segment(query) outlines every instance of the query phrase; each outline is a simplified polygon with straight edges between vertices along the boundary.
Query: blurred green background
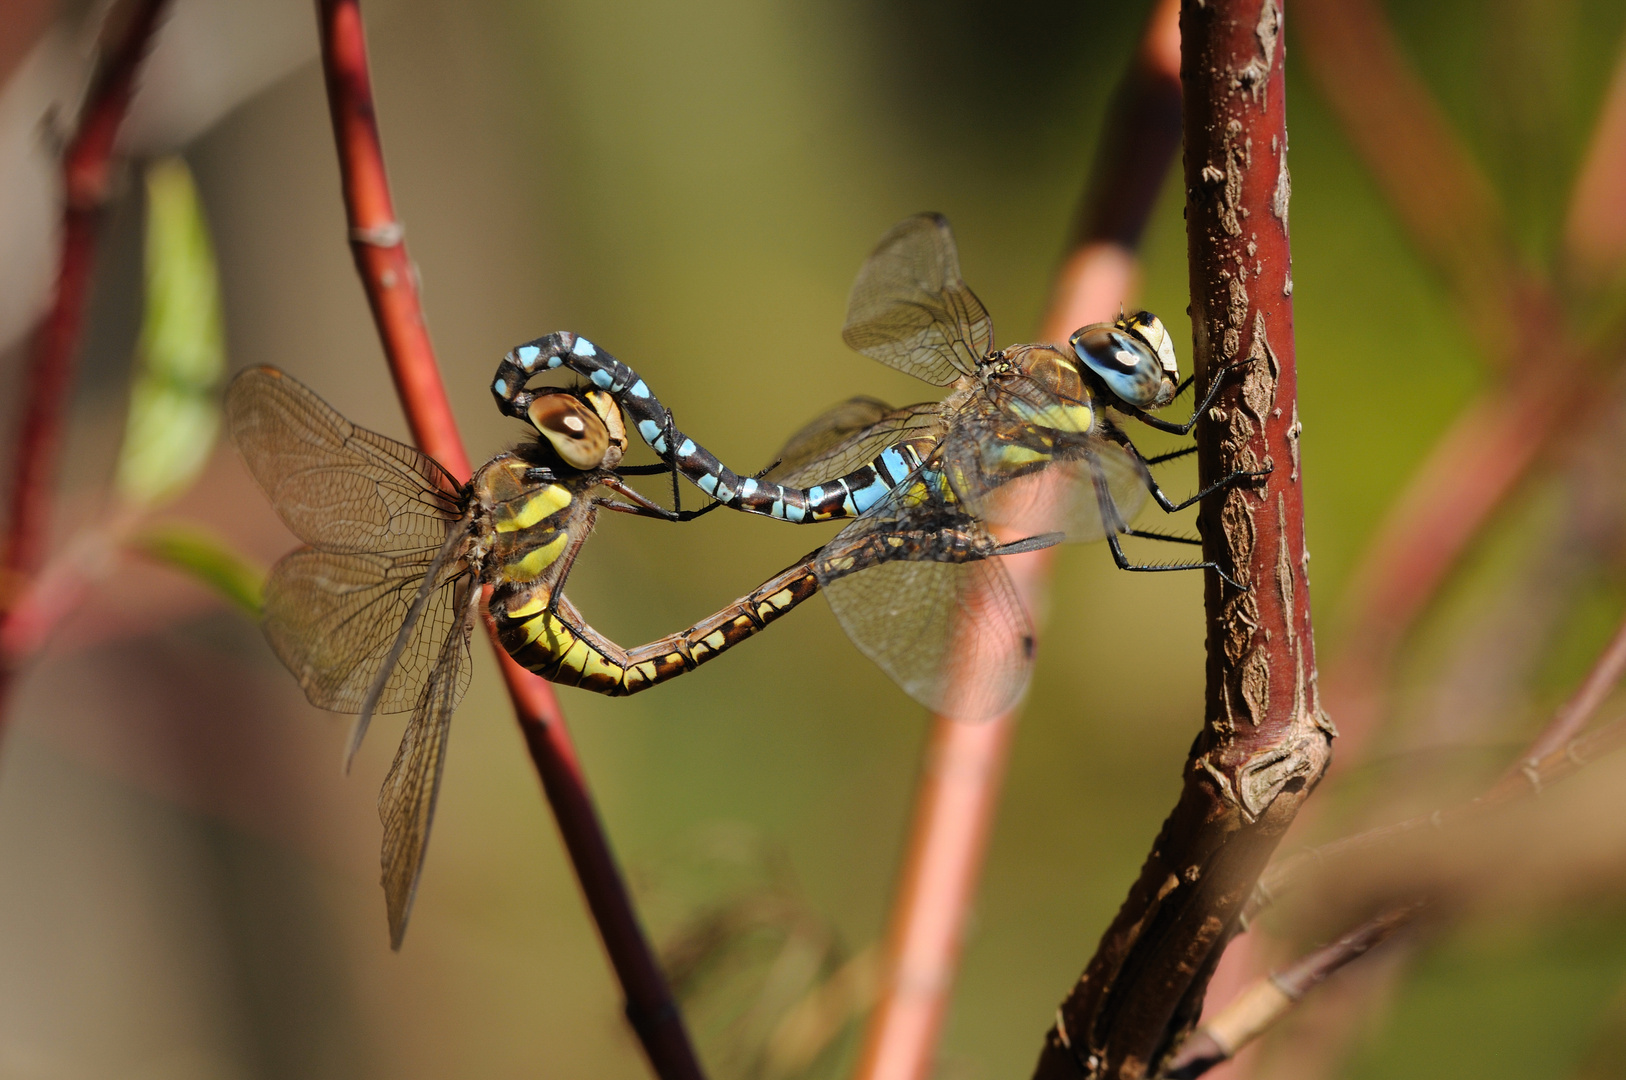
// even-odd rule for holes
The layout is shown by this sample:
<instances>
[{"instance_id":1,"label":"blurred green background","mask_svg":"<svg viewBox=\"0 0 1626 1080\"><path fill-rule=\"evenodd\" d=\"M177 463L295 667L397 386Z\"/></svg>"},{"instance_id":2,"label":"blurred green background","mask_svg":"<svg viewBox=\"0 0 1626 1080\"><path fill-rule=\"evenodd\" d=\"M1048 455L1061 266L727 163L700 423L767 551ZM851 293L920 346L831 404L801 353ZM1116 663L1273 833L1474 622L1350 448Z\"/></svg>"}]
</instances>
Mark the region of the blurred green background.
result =
<instances>
[{"instance_id":1,"label":"blurred green background","mask_svg":"<svg viewBox=\"0 0 1626 1080\"><path fill-rule=\"evenodd\" d=\"M737 468L767 463L783 438L822 407L859 392L903 404L931 389L843 349L838 333L851 276L886 226L915 210L942 210L956 226L964 271L1008 343L1035 334L1110 93L1141 30L1146 4L888 0L879 3L395 2L368 7L375 87L393 184L458 418L477 461L520 435L486 390L499 356L513 344L560 328L582 332L637 368L691 431ZM250 625L168 571L132 565L24 683L0 775L0 1073L19 1076L238 1077L641 1076L646 1073L488 654L477 645L474 684L457 717L432 849L404 951L389 954L377 878L375 796L400 720L378 722L350 778L338 775L346 721L308 708ZM1082 968L1176 795L1186 748L1201 721L1201 584L1194 575L1121 575L1100 546L1063 550L943 1048L945 1077L1025 1076L1059 1000ZM854 950L880 934L899 858L927 717L852 649L818 603L682 681L626 701L560 690L611 837L634 876L720 824L745 828L784 859L806 900ZM1472 344L1295 60L1289 4L1288 75L1295 292L1309 540L1322 656L1337 650L1340 595L1357 556L1408 473L1484 378ZM231 365L278 364L360 424L406 437L347 247L322 79L313 61L244 105L187 148L218 248ZM1571 1077L1626 975L1626 905L1604 898L1576 913L1476 922L1430 949L1399 996L1366 1021L1348 1077ZM1528 259L1550 257L1574 171L1620 48L1626 11L1616 0L1434 0L1389 7L1404 46L1504 198ZM687 626L814 546L827 533L719 513L688 527L609 519L572 576L570 595L600 630L629 645ZM92 494L111 472L138 326L141 206L132 193L110 225L66 468L69 488ZM267 562L292 545L226 449L181 508ZM1182 202L1171 179L1145 239L1143 303L1167 320L1189 364ZM1572 681L1623 606L1618 565L1587 577L1592 614L1543 655ZM1519 504L1453 596L1461 620L1544 518L1539 492ZM1496 742L1536 714L1517 711L1463 743Z\"/></svg>"}]
</instances>

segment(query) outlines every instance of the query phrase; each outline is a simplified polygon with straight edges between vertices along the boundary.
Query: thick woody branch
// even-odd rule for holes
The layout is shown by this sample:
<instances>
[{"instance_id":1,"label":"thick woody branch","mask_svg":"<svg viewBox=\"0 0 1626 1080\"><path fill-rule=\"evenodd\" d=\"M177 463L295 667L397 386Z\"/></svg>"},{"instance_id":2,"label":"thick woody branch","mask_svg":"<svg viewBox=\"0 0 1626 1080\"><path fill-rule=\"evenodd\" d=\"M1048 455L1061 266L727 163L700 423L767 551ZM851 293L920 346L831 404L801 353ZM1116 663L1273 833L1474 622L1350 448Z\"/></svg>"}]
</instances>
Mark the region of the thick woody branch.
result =
<instances>
[{"instance_id":1,"label":"thick woody branch","mask_svg":"<svg viewBox=\"0 0 1626 1080\"><path fill-rule=\"evenodd\" d=\"M415 269L406 252L403 229L395 217L374 110L359 0L318 0L318 11L324 64L353 252L407 419L418 445L462 481L471 476L470 464L459 435L422 314ZM598 815L551 686L514 663L493 637L493 644L525 739L589 906L626 997L625 1011L657 1075L666 1080L697 1080L703 1075L676 1003L643 930Z\"/></svg>"},{"instance_id":2,"label":"thick woody branch","mask_svg":"<svg viewBox=\"0 0 1626 1080\"><path fill-rule=\"evenodd\" d=\"M110 13L110 19L123 19L110 48L98 64L74 134L62 160L63 207L57 275L49 309L33 336L25 374L10 490L10 510L0 563L0 620L9 620L13 603L43 561L53 495L53 479L84 318L104 209L110 194L116 140L135 90L138 74L163 14L166 0L142 0ZM0 658L0 710L9 686L13 659Z\"/></svg>"},{"instance_id":3,"label":"thick woody branch","mask_svg":"<svg viewBox=\"0 0 1626 1080\"><path fill-rule=\"evenodd\" d=\"M1238 471L1269 473L1212 498L1199 516L1206 556L1228 567L1240 590L1210 574L1205 597L1209 644L1204 724L1187 763L1183 790L1125 902L1047 1036L1035 1076L1136 1078L1154 1074L1196 1020L1209 978L1265 861L1329 761L1331 730L1319 707L1305 572L1288 218L1290 188L1285 120L1283 21L1278 0L1186 0L1181 14L1188 247L1198 386L1229 379L1219 403L1197 428L1201 482L1209 484Z\"/></svg>"},{"instance_id":4,"label":"thick woody branch","mask_svg":"<svg viewBox=\"0 0 1626 1080\"><path fill-rule=\"evenodd\" d=\"M906 856L888 931L882 993L868 1025L856 1079L914 1080L930 1074L956 971L966 922L979 877L1017 715L1015 711L977 725L934 717ZM1052 304L1041 333L1044 341L1062 342L1077 327L1112 317L1129 298L1135 275L1135 249L1180 140L1178 0L1162 0L1155 6L1136 57L1117 92L1066 258L1059 270ZM1005 559L1015 585L1031 611L1048 586L1049 551Z\"/></svg>"}]
</instances>

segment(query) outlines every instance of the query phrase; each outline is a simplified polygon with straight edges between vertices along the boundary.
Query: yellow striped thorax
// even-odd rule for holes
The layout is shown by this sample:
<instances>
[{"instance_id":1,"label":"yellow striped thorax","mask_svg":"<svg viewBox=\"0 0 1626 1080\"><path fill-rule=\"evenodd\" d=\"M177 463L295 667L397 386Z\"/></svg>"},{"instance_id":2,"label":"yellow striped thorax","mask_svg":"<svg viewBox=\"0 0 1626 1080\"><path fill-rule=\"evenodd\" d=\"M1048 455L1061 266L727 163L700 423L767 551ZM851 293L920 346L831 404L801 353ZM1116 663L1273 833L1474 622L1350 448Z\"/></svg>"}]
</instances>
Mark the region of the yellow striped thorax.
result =
<instances>
[{"instance_id":1,"label":"yellow striped thorax","mask_svg":"<svg viewBox=\"0 0 1626 1080\"><path fill-rule=\"evenodd\" d=\"M572 470L556 470L538 462L547 453L542 445L532 444L498 456L480 469L473 482L473 497L489 551L485 576L488 583L496 585L506 600L502 607L511 614L531 600L536 590L526 586L549 578L549 571L569 547L572 534L587 526L591 508L583 495L598 482L596 472L577 473Z\"/></svg>"},{"instance_id":2,"label":"yellow striped thorax","mask_svg":"<svg viewBox=\"0 0 1626 1080\"><path fill-rule=\"evenodd\" d=\"M999 396L1005 409L1021 423L1068 433L1085 434L1093 430L1096 418L1091 392L1080 373L1077 361L1059 349L1045 345L1016 345L1005 349L1001 355L1003 362L996 370L994 379L1009 382L1005 393Z\"/></svg>"},{"instance_id":3,"label":"yellow striped thorax","mask_svg":"<svg viewBox=\"0 0 1626 1080\"><path fill-rule=\"evenodd\" d=\"M1077 356L1108 392L1135 409L1155 410L1169 403L1175 395L1180 379L1172 338L1160 320L1150 312L1140 311L1132 314L1121 314L1113 323L1097 323L1081 328L1071 336L1070 342Z\"/></svg>"}]
</instances>

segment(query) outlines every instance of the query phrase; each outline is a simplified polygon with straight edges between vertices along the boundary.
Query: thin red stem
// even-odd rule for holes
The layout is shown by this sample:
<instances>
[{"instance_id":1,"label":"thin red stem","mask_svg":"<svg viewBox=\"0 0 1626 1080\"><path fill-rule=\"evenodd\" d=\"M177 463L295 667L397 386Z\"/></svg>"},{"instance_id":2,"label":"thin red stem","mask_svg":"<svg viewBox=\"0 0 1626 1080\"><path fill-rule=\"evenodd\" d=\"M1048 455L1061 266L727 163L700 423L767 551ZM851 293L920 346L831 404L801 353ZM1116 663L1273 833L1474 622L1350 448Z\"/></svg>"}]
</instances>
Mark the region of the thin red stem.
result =
<instances>
[{"instance_id":1,"label":"thin red stem","mask_svg":"<svg viewBox=\"0 0 1626 1080\"><path fill-rule=\"evenodd\" d=\"M1018 713L1013 711L977 725L934 716L905 859L889 923L882 991L866 1032L856 1080L917 1080L930 1074L958 966L966 920L980 876ZM1058 273L1055 295L1042 332L1043 340L1061 342L1077 327L1114 316L1135 283L1135 248L1179 142L1178 1L1162 0L1154 9L1141 47L1117 95L1075 231L1073 249ZM1031 611L1047 586L1051 553L1040 552L1004 560L1021 597Z\"/></svg>"},{"instance_id":2,"label":"thin red stem","mask_svg":"<svg viewBox=\"0 0 1626 1080\"><path fill-rule=\"evenodd\" d=\"M359 0L317 0L323 59L343 184L352 248L406 417L419 446L462 481L472 472L444 387L420 305L416 274L394 213L376 121ZM493 637L492 641L521 728L586 899L624 992L626 1013L656 1074L666 1080L699 1080L703 1075L675 1000L639 920L597 812L551 685L514 663Z\"/></svg>"},{"instance_id":3,"label":"thin red stem","mask_svg":"<svg viewBox=\"0 0 1626 1080\"><path fill-rule=\"evenodd\" d=\"M104 209L110 193L115 142L136 87L139 71L158 27L167 0L141 0L129 12L116 44L98 65L74 135L66 148L62 164L64 203L57 274L51 305L33 337L21 396L22 410L13 460L9 520L0 559L0 619L8 619L13 602L43 562L51 514L55 469L84 320ZM0 711L4 706L14 668L11 658L0 658Z\"/></svg>"}]
</instances>

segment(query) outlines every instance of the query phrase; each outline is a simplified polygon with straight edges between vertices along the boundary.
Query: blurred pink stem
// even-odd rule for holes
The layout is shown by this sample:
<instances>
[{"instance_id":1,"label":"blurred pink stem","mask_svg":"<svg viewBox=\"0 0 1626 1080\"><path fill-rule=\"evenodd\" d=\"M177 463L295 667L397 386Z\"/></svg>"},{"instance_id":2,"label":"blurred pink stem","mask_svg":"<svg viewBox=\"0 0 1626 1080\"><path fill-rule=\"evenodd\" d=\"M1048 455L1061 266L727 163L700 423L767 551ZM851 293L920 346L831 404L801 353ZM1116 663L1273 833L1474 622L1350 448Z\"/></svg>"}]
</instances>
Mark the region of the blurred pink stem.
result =
<instances>
[{"instance_id":1,"label":"blurred pink stem","mask_svg":"<svg viewBox=\"0 0 1626 1080\"><path fill-rule=\"evenodd\" d=\"M125 20L115 44L98 64L74 134L66 148L62 164L64 203L57 276L51 303L33 338L21 398L21 419L12 464L9 519L0 560L0 636L7 636L17 599L44 559L54 488L53 479L94 266L102 216L110 191L115 143L135 90L137 77L163 13L166 0L137 0L125 7L112 9L108 16ZM18 657L0 652L0 731Z\"/></svg>"},{"instance_id":2,"label":"blurred pink stem","mask_svg":"<svg viewBox=\"0 0 1626 1080\"><path fill-rule=\"evenodd\" d=\"M859 1080L919 1080L929 1075L957 971L967 914L976 891L1018 713L1013 711L978 725L933 718L906 856L889 924L881 997L871 1017L855 1078ZM1113 318L1133 292L1137 265L1133 250L1180 141L1178 0L1158 0L1137 57L1115 99L1077 230L1079 239L1061 269L1041 340L1062 343L1078 326ZM1050 551L1007 557L1003 562L1028 610L1036 610L1049 582Z\"/></svg>"}]
</instances>

